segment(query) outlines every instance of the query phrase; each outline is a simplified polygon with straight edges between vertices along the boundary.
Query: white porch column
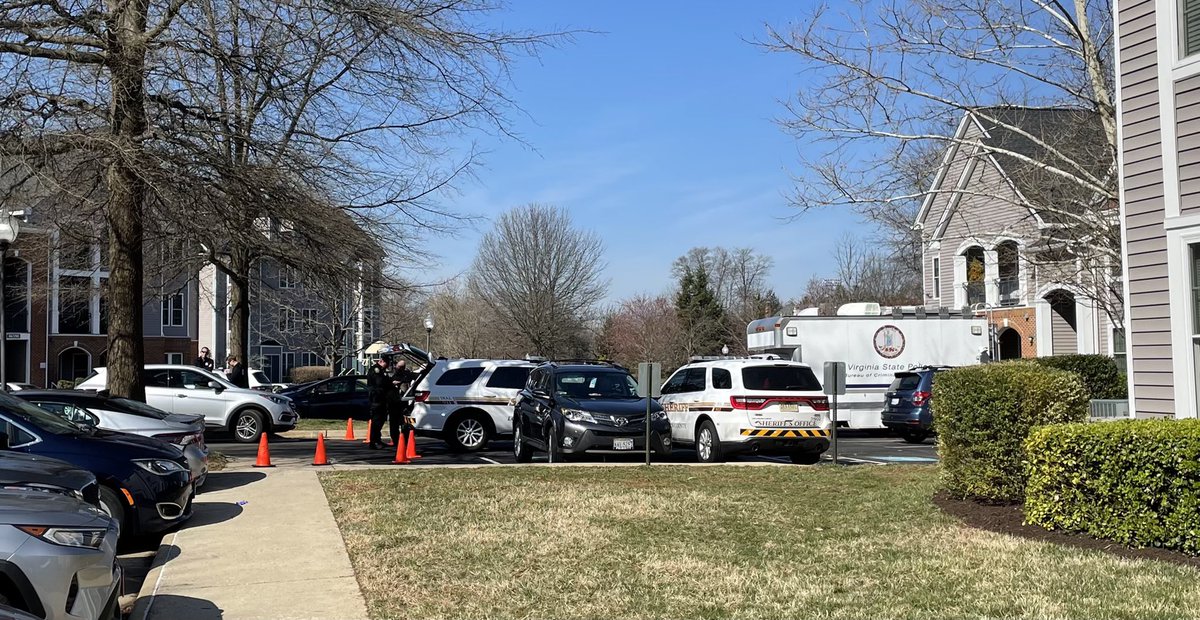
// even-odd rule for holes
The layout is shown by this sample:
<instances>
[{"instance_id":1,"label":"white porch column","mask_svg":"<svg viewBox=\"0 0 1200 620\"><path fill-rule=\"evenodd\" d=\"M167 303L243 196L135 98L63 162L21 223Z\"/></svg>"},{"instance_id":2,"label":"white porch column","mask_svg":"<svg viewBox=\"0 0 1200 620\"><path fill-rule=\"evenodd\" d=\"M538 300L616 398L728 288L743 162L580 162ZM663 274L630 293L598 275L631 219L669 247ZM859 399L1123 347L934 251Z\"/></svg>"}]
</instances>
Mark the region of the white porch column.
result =
<instances>
[{"instance_id":1,"label":"white porch column","mask_svg":"<svg viewBox=\"0 0 1200 620\"><path fill-rule=\"evenodd\" d=\"M967 258L963 255L958 255L954 257L953 302L954 300L953 308L962 308L966 303L966 294L965 285L967 281Z\"/></svg>"},{"instance_id":2,"label":"white porch column","mask_svg":"<svg viewBox=\"0 0 1200 620\"><path fill-rule=\"evenodd\" d=\"M1088 354L1099 353L1096 335L1097 327L1093 301L1089 299L1082 299L1076 296L1076 313L1077 351L1081 354Z\"/></svg>"},{"instance_id":3,"label":"white porch column","mask_svg":"<svg viewBox=\"0 0 1200 620\"><path fill-rule=\"evenodd\" d=\"M985 279L985 301L988 306L999 306L999 291L998 280L999 276L998 253L996 250L986 250L984 253Z\"/></svg>"},{"instance_id":4,"label":"white porch column","mask_svg":"<svg viewBox=\"0 0 1200 620\"><path fill-rule=\"evenodd\" d=\"M1049 302L1043 297L1039 297L1034 301L1036 326L1036 345L1038 357L1045 357L1053 355L1052 344L1051 309Z\"/></svg>"}]
</instances>

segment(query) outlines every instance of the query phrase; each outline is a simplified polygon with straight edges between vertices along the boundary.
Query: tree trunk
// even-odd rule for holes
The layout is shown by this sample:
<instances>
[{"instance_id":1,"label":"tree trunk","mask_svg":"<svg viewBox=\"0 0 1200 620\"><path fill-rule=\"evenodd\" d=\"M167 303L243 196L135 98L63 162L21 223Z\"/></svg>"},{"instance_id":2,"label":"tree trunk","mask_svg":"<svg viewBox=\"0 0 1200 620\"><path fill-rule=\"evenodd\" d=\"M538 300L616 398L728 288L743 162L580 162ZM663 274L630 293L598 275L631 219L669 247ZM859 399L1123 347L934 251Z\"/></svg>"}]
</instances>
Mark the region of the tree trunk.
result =
<instances>
[{"instance_id":1,"label":"tree trunk","mask_svg":"<svg viewBox=\"0 0 1200 620\"><path fill-rule=\"evenodd\" d=\"M144 388L140 371L144 362L143 319L143 215L147 186L137 169L143 160L141 141L146 129L146 115L144 106L146 5L146 0L120 2L112 32L108 66L111 76L111 128L115 150L107 170L109 198L106 220L109 231L109 242L107 386L112 395L144 400Z\"/></svg>"},{"instance_id":2,"label":"tree trunk","mask_svg":"<svg viewBox=\"0 0 1200 620\"><path fill-rule=\"evenodd\" d=\"M248 369L250 361L249 356L250 292L250 279L249 274L252 262L247 257L236 252L229 263L233 273L227 274L230 285L230 322L229 355L236 355Z\"/></svg>"}]
</instances>

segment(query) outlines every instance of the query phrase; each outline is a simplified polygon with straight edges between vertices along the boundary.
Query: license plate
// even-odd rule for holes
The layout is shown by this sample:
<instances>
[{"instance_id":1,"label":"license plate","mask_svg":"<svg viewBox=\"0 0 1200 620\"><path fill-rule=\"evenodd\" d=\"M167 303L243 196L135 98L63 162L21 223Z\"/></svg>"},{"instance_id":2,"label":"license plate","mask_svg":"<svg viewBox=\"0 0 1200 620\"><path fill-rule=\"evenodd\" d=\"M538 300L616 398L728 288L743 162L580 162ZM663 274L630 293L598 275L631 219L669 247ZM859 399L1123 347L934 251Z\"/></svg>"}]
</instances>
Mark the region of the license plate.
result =
<instances>
[{"instance_id":1,"label":"license plate","mask_svg":"<svg viewBox=\"0 0 1200 620\"><path fill-rule=\"evenodd\" d=\"M898 398L892 398L890 402L893 405L898 405L900 401L900 399Z\"/></svg>"},{"instance_id":2,"label":"license plate","mask_svg":"<svg viewBox=\"0 0 1200 620\"><path fill-rule=\"evenodd\" d=\"M631 438L615 438L613 441L613 450L632 450L634 447L634 440Z\"/></svg>"},{"instance_id":3,"label":"license plate","mask_svg":"<svg viewBox=\"0 0 1200 620\"><path fill-rule=\"evenodd\" d=\"M799 412L799 405L795 403L783 403L779 405L779 410L782 412Z\"/></svg>"}]
</instances>

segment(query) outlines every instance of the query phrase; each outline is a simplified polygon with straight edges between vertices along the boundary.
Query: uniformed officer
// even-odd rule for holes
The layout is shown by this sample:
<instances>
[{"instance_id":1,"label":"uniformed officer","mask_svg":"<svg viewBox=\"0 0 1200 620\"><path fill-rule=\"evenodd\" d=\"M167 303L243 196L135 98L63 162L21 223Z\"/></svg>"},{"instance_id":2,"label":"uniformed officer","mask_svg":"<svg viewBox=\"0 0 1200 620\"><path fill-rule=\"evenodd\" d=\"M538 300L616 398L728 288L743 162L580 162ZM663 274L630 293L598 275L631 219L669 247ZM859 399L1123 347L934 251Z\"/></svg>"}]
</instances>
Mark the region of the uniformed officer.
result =
<instances>
[{"instance_id":1,"label":"uniformed officer","mask_svg":"<svg viewBox=\"0 0 1200 620\"><path fill-rule=\"evenodd\" d=\"M397 359L392 366L391 377L393 390L389 394L388 410L390 421L389 428L394 446L401 433L407 434L410 428L407 419L411 412L413 407L412 401L403 401L402 396L409 390L412 381L416 378L415 374L407 369L404 359Z\"/></svg>"},{"instance_id":2,"label":"uniformed officer","mask_svg":"<svg viewBox=\"0 0 1200 620\"><path fill-rule=\"evenodd\" d=\"M388 367L391 356L385 354L376 360L376 364L368 371L368 389L371 423L368 447L374 451L384 447L382 440L382 429L388 417L388 407L389 393L393 391L392 377Z\"/></svg>"}]
</instances>

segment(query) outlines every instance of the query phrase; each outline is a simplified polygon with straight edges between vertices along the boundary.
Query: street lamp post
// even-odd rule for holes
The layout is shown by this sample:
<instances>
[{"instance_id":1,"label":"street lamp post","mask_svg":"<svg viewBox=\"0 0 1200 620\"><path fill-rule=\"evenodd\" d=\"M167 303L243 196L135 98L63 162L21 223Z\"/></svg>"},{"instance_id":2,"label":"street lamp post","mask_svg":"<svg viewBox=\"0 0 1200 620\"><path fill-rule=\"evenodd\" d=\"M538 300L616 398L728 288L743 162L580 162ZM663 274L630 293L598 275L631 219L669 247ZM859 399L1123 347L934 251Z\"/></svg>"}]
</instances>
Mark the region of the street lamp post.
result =
<instances>
[{"instance_id":1,"label":"street lamp post","mask_svg":"<svg viewBox=\"0 0 1200 620\"><path fill-rule=\"evenodd\" d=\"M7 345L7 327L6 323L7 295L5 277L5 264L9 247L15 242L20 230L20 219L6 212L0 219L0 391L8 392L6 351Z\"/></svg>"},{"instance_id":2,"label":"street lamp post","mask_svg":"<svg viewBox=\"0 0 1200 620\"><path fill-rule=\"evenodd\" d=\"M430 352L431 348L431 335L434 328L434 321L431 313L428 313L424 320L424 325L426 329L427 333L427 341L426 352Z\"/></svg>"}]
</instances>

